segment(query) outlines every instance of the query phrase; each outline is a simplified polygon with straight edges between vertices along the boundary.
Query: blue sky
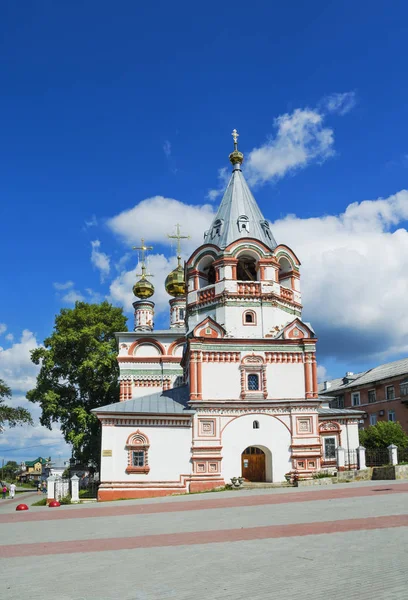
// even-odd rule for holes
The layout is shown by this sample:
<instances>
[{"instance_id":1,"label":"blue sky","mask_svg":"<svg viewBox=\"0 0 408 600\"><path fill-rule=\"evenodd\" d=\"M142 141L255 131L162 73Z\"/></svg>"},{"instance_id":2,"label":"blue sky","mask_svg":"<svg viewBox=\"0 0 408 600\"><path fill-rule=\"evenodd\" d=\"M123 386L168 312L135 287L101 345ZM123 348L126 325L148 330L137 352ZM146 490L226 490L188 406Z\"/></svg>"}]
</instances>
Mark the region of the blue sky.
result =
<instances>
[{"instance_id":1,"label":"blue sky","mask_svg":"<svg viewBox=\"0 0 408 600\"><path fill-rule=\"evenodd\" d=\"M159 287L175 253L164 237L178 220L193 237L185 253L200 242L201 232L221 198L215 191L224 185L218 170L228 166L232 128L237 127L252 189L279 242L290 244L303 263L304 315L314 323L320 340L321 375L339 376L347 369L358 370L406 355L407 319L405 315L408 197L405 193L408 165L406 102L406 48L408 8L405 2L252 2L192 4L188 2L161 3L109 2L22 2L4 2L0 27L1 124L0 163L2 290L0 297L0 346L0 376L10 381L20 404L36 373L28 363L28 351L50 334L56 313L78 297L95 300L106 297L128 309L137 257L128 250L145 233L155 246L150 266L156 273L158 325L166 325L166 297ZM67 453L56 432L48 433L39 427L3 433L0 448L50 443L51 452ZM23 451L4 455L22 458Z\"/></svg>"}]
</instances>

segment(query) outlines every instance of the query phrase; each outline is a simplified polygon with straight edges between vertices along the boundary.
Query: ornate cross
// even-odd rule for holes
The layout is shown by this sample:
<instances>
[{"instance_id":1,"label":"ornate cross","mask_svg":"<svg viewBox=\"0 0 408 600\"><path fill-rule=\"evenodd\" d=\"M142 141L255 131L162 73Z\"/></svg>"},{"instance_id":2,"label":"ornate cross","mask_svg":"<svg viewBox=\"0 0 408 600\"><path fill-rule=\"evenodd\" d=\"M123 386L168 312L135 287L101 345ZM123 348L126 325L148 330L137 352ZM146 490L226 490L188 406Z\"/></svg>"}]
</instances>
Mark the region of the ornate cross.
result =
<instances>
[{"instance_id":1,"label":"ornate cross","mask_svg":"<svg viewBox=\"0 0 408 600\"><path fill-rule=\"evenodd\" d=\"M237 150L237 147L239 134L236 129L234 129L231 135L232 135L234 143L234 150Z\"/></svg>"},{"instance_id":2,"label":"ornate cross","mask_svg":"<svg viewBox=\"0 0 408 600\"><path fill-rule=\"evenodd\" d=\"M145 264L146 252L153 249L153 246L147 246L145 245L145 241L142 237L141 242L141 246L139 247L132 247L133 250L137 250L141 251L141 258L140 262L141 262L142 273L141 275L137 274L137 276L141 276L144 277L149 276L153 276L150 274L146 274L146 268Z\"/></svg>"},{"instance_id":3,"label":"ornate cross","mask_svg":"<svg viewBox=\"0 0 408 600\"><path fill-rule=\"evenodd\" d=\"M176 223L176 233L177 234L173 235L168 234L167 238L172 239L177 239L177 258L179 266L180 266L181 256L181 247L180 240L183 239L190 239L190 236L184 236L180 234L180 224Z\"/></svg>"}]
</instances>

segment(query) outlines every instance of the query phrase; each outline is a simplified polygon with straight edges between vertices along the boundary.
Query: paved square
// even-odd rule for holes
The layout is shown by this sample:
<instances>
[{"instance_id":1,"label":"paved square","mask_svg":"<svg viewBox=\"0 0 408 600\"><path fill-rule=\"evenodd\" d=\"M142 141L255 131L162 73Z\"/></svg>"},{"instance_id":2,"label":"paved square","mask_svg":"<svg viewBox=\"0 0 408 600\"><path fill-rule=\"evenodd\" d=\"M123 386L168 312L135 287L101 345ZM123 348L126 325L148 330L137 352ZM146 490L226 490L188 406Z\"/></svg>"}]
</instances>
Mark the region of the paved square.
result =
<instances>
[{"instance_id":1,"label":"paved square","mask_svg":"<svg viewBox=\"0 0 408 600\"><path fill-rule=\"evenodd\" d=\"M1 559L0 583L3 597L11 600L24 598L47 600L110 600L203 599L252 599L277 598L281 600L330 598L405 600L408 596L408 552L406 545L408 530L408 482L387 481L339 485L321 488L226 492L166 498L51 508L31 506L29 512L17 513L14 508L21 498L0 503ZM24 496L28 504L37 500L37 494Z\"/></svg>"}]
</instances>

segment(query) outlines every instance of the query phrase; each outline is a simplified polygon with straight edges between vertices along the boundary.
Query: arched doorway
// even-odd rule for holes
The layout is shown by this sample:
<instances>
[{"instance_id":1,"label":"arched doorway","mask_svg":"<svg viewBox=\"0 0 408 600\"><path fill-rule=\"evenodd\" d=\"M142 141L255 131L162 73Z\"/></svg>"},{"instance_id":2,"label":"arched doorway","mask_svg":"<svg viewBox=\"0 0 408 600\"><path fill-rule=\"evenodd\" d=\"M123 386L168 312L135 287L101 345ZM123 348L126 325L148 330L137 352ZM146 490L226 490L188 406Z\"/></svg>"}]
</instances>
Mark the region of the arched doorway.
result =
<instances>
[{"instance_id":1,"label":"arched doorway","mask_svg":"<svg viewBox=\"0 0 408 600\"><path fill-rule=\"evenodd\" d=\"M254 446L250 446L243 451L241 457L242 473L242 477L252 482L266 482L266 459L264 451L260 448Z\"/></svg>"}]
</instances>

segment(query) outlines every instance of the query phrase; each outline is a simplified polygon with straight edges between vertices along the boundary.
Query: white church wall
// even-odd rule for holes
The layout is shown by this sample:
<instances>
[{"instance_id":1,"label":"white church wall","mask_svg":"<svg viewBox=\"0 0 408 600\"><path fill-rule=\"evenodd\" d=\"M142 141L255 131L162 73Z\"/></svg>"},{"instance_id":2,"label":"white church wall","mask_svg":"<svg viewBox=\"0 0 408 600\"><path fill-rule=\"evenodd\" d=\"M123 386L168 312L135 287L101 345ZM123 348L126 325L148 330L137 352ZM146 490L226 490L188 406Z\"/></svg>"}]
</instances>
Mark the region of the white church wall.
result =
<instances>
[{"instance_id":1,"label":"white church wall","mask_svg":"<svg viewBox=\"0 0 408 600\"><path fill-rule=\"evenodd\" d=\"M204 400L221 399L239 399L241 390L240 378L239 363L202 363L202 395Z\"/></svg>"},{"instance_id":2,"label":"white church wall","mask_svg":"<svg viewBox=\"0 0 408 600\"><path fill-rule=\"evenodd\" d=\"M190 460L192 432L190 427L136 427L121 427L103 426L102 433L101 482L116 481L142 482L153 481L178 481L181 474L189 474L191 470ZM128 465L128 452L126 448L126 442L129 436L138 430L149 439L148 462L150 469L149 474L129 474L125 472ZM112 457L103 456L103 450L112 450Z\"/></svg>"},{"instance_id":3,"label":"white church wall","mask_svg":"<svg viewBox=\"0 0 408 600\"><path fill-rule=\"evenodd\" d=\"M280 364L275 363L267 365L267 376L268 398L274 398L278 399L285 398L305 398L305 386L304 367L303 363L286 363Z\"/></svg>"},{"instance_id":4,"label":"white church wall","mask_svg":"<svg viewBox=\"0 0 408 600\"><path fill-rule=\"evenodd\" d=\"M341 446L346 449L355 450L359 445L358 422L345 424L347 423L345 422L340 424L341 430Z\"/></svg>"},{"instance_id":5,"label":"white church wall","mask_svg":"<svg viewBox=\"0 0 408 600\"><path fill-rule=\"evenodd\" d=\"M227 484L232 477L241 476L242 472L241 457L243 451L250 446L260 447L266 453L266 481L280 482L285 480L285 474L291 470L290 448L291 436L287 427L275 417L261 414L252 414L238 417L230 421L223 431L221 437L222 452L223 456L222 465L222 474ZM253 423L256 419L259 423L259 429L253 429ZM272 457L271 466L268 459L270 451Z\"/></svg>"}]
</instances>

